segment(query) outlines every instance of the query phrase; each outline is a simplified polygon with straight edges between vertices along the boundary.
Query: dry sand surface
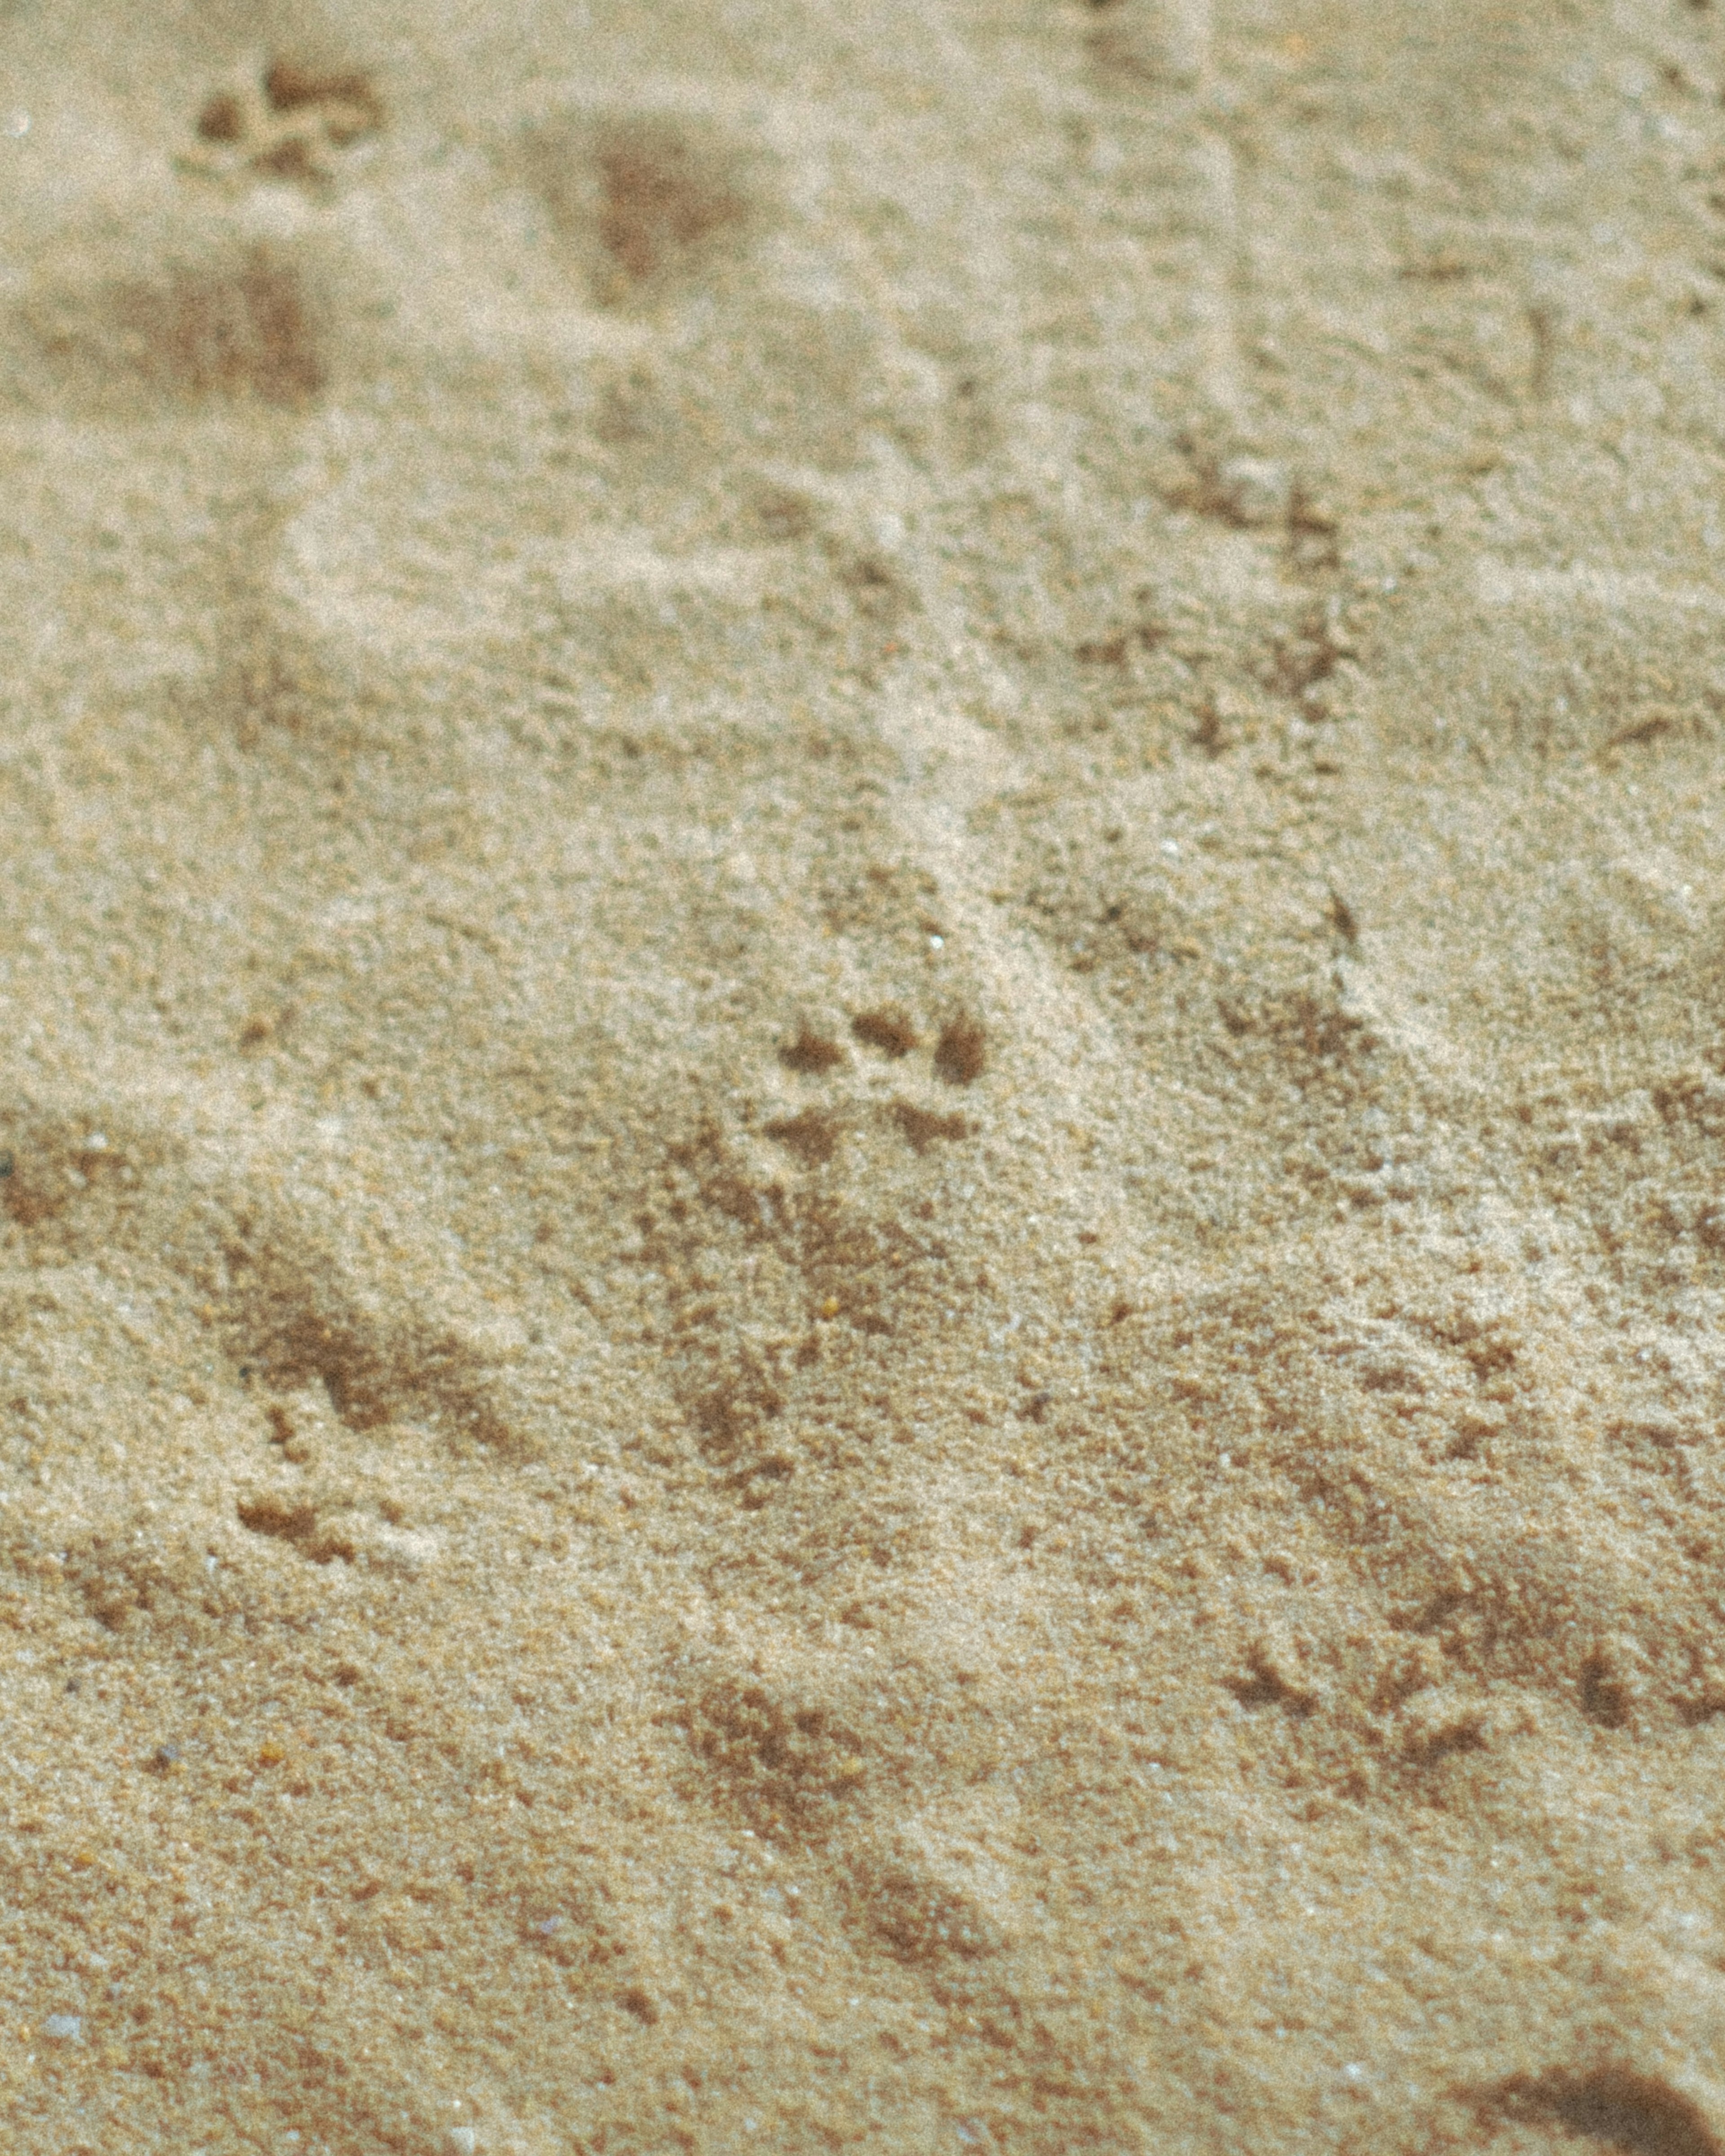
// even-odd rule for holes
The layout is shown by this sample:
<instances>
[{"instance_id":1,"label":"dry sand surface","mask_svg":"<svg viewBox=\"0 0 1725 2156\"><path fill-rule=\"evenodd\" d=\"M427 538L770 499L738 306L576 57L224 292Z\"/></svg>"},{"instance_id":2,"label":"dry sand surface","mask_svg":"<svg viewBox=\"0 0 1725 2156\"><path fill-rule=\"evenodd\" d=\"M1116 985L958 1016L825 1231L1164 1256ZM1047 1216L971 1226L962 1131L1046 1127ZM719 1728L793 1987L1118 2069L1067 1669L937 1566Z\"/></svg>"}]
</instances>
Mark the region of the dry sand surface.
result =
<instances>
[{"instance_id":1,"label":"dry sand surface","mask_svg":"<svg viewBox=\"0 0 1725 2156\"><path fill-rule=\"evenodd\" d=\"M3 0L0 19L0 2112L22 2156L506 2156L834 2151L1717 2156L1725 2147L1725 10L1690 0Z\"/></svg>"}]
</instances>

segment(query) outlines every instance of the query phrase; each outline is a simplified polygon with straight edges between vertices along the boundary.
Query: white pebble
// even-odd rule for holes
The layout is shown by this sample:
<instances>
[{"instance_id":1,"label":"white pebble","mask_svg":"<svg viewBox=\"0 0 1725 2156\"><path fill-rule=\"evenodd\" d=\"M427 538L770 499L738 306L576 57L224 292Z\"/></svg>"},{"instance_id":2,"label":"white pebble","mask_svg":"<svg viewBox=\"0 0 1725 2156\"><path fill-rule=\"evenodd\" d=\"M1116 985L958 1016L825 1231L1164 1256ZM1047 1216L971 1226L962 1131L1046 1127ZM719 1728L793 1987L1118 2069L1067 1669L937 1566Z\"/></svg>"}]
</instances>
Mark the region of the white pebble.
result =
<instances>
[{"instance_id":1,"label":"white pebble","mask_svg":"<svg viewBox=\"0 0 1725 2156\"><path fill-rule=\"evenodd\" d=\"M56 2014L48 2016L42 2025L42 2035L51 2041L74 2042L81 2041L83 2030L82 2017L71 2015Z\"/></svg>"}]
</instances>

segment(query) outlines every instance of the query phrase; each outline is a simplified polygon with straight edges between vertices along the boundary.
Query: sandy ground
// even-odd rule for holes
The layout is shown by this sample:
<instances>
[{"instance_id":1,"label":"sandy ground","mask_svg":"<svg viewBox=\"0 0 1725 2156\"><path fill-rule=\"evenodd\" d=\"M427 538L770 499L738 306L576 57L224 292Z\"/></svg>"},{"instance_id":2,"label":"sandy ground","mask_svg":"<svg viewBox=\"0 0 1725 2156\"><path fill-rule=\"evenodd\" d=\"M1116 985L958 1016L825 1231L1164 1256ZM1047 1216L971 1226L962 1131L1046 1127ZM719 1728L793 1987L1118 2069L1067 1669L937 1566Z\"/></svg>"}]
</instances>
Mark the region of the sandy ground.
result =
<instances>
[{"instance_id":1,"label":"sandy ground","mask_svg":"<svg viewBox=\"0 0 1725 2156\"><path fill-rule=\"evenodd\" d=\"M0 33L0 2103L18 2151L563 2156L833 2151L1715 2156L1725 2147L1725 832L1722 822L1725 17L1702 0L550 0L6 3Z\"/></svg>"}]
</instances>

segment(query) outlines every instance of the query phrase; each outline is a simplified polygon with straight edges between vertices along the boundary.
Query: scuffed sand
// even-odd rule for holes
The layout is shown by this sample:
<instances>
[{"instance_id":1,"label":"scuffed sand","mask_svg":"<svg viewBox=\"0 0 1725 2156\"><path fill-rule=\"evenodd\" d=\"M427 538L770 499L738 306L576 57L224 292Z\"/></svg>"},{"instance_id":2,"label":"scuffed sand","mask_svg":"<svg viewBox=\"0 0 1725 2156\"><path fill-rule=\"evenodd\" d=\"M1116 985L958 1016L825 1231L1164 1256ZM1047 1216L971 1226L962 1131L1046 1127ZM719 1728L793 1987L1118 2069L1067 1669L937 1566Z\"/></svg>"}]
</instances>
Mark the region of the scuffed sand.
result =
<instances>
[{"instance_id":1,"label":"scuffed sand","mask_svg":"<svg viewBox=\"0 0 1725 2156\"><path fill-rule=\"evenodd\" d=\"M0 2102L18 2151L639 2156L731 2150L1714 2156L1725 2148L1725 18L1702 0L455 0L70 6L0 6Z\"/></svg>"}]
</instances>

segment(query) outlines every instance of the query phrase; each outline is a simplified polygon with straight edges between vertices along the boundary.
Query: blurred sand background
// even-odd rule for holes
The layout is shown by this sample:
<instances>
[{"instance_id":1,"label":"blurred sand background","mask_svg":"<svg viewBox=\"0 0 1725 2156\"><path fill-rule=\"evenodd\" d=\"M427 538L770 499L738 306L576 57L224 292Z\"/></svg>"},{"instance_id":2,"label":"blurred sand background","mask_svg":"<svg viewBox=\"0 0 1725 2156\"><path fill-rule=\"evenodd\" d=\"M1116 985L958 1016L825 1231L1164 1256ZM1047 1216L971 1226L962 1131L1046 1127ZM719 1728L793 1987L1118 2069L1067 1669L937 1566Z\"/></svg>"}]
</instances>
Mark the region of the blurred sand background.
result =
<instances>
[{"instance_id":1,"label":"blurred sand background","mask_svg":"<svg viewBox=\"0 0 1725 2156\"><path fill-rule=\"evenodd\" d=\"M18 2151L658 2156L663 2152L1676 2152L1725 2149L1725 798L1724 15L1698 0L534 0L1 4L0 37L0 2107Z\"/></svg>"}]
</instances>

